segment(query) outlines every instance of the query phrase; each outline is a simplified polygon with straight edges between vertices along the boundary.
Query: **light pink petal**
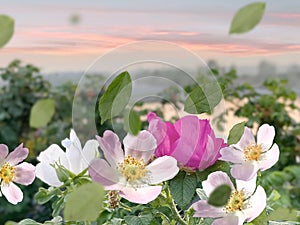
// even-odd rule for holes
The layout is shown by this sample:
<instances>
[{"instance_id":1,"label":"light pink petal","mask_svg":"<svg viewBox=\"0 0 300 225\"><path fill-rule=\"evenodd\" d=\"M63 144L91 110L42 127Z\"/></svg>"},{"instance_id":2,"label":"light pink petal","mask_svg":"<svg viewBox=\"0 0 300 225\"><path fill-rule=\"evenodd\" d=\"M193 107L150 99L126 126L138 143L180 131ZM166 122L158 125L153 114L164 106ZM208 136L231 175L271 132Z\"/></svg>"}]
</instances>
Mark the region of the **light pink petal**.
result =
<instances>
[{"instance_id":1,"label":"light pink petal","mask_svg":"<svg viewBox=\"0 0 300 225\"><path fill-rule=\"evenodd\" d=\"M280 153L278 145L275 143L272 147L271 149L266 152L262 154L261 159L262 160L258 161L259 167L261 171L267 170L268 169L272 167L279 159L279 155Z\"/></svg>"},{"instance_id":2,"label":"light pink petal","mask_svg":"<svg viewBox=\"0 0 300 225\"><path fill-rule=\"evenodd\" d=\"M185 165L192 157L197 148L199 142L202 141L199 136L200 129L200 125L198 117L194 116L186 116L175 122L174 126L180 137L179 138L176 143L176 146L174 146L174 150L171 155L175 158L181 163Z\"/></svg>"},{"instance_id":3,"label":"light pink petal","mask_svg":"<svg viewBox=\"0 0 300 225\"><path fill-rule=\"evenodd\" d=\"M32 183L34 181L35 177L35 168L32 164L25 162L23 162L15 167L16 176L14 180L14 182L19 183L24 185L28 185Z\"/></svg>"},{"instance_id":4,"label":"light pink petal","mask_svg":"<svg viewBox=\"0 0 300 225\"><path fill-rule=\"evenodd\" d=\"M123 162L124 158L124 153L122 147L121 149L121 144L117 135L111 131L110 130L106 130L103 135L103 137L97 136L96 137L103 152L105 158L112 167L115 168L117 167L117 164Z\"/></svg>"},{"instance_id":5,"label":"light pink petal","mask_svg":"<svg viewBox=\"0 0 300 225\"><path fill-rule=\"evenodd\" d=\"M241 217L233 215L228 215L228 216L218 219L217 219L211 224L214 225L242 225L244 222L245 221L243 217Z\"/></svg>"},{"instance_id":6,"label":"light pink petal","mask_svg":"<svg viewBox=\"0 0 300 225\"><path fill-rule=\"evenodd\" d=\"M171 179L176 176L177 172L178 174L179 169L177 166L177 162L175 158L168 156L164 156L156 159L147 166L146 169L151 173L149 178L150 180L150 184L158 184L164 181Z\"/></svg>"},{"instance_id":7,"label":"light pink petal","mask_svg":"<svg viewBox=\"0 0 300 225\"><path fill-rule=\"evenodd\" d=\"M254 136L251 129L247 127L245 127L244 132L240 140L237 144L231 145L234 147L238 149L243 150L248 146L251 145L256 144L254 137Z\"/></svg>"},{"instance_id":8,"label":"light pink petal","mask_svg":"<svg viewBox=\"0 0 300 225\"><path fill-rule=\"evenodd\" d=\"M168 155L170 156L174 150L174 149L176 146L176 144L175 144L179 138L179 135L176 130L174 126L174 125L169 122L165 122L167 129L167 134L160 145L157 148L155 152L156 157L165 156L163 155Z\"/></svg>"},{"instance_id":9,"label":"light pink petal","mask_svg":"<svg viewBox=\"0 0 300 225\"><path fill-rule=\"evenodd\" d=\"M110 186L115 184L118 183L119 180L115 170L111 167L109 165L105 160L101 159L96 159L92 161L89 167L89 173L93 181L95 181L99 183L104 186Z\"/></svg>"},{"instance_id":10,"label":"light pink petal","mask_svg":"<svg viewBox=\"0 0 300 225\"><path fill-rule=\"evenodd\" d=\"M266 194L264 189L260 186L258 186L255 193L254 194L250 199L249 202L249 208L248 208L244 210L243 211L245 215L246 219L247 222L251 222L254 219L259 216L266 206Z\"/></svg>"},{"instance_id":11,"label":"light pink petal","mask_svg":"<svg viewBox=\"0 0 300 225\"><path fill-rule=\"evenodd\" d=\"M58 163L62 165L67 169L69 169L69 162L64 151L56 144L52 144L45 150L41 152L37 158L40 162L47 164L53 164Z\"/></svg>"},{"instance_id":12,"label":"light pink petal","mask_svg":"<svg viewBox=\"0 0 300 225\"><path fill-rule=\"evenodd\" d=\"M167 129L166 124L160 119L162 118L157 117L155 113L151 112L149 113L148 113L147 117L149 124L148 130L155 138L157 142L157 145L160 145L163 141L167 134Z\"/></svg>"},{"instance_id":13,"label":"light pink petal","mask_svg":"<svg viewBox=\"0 0 300 225\"><path fill-rule=\"evenodd\" d=\"M229 147L225 147L220 150L221 156L219 159L220 160L229 162L234 163L243 163L244 161L244 153L242 151L234 149L235 148Z\"/></svg>"},{"instance_id":14,"label":"light pink petal","mask_svg":"<svg viewBox=\"0 0 300 225\"><path fill-rule=\"evenodd\" d=\"M157 147L156 140L152 134L149 131L143 130L136 136L129 134L124 138L123 143L125 147L125 156L131 155L132 156L137 159L143 159L145 163L147 163L153 155L156 148Z\"/></svg>"},{"instance_id":15,"label":"light pink petal","mask_svg":"<svg viewBox=\"0 0 300 225\"><path fill-rule=\"evenodd\" d=\"M229 177L226 173L221 171L216 171L218 172L214 172L209 175L208 174L207 180L203 181L202 183L203 189L205 192L208 197L219 185L226 184L230 186L232 190L236 190L235 189Z\"/></svg>"},{"instance_id":16,"label":"light pink petal","mask_svg":"<svg viewBox=\"0 0 300 225\"><path fill-rule=\"evenodd\" d=\"M98 149L99 145L98 141L94 140L88 140L84 146L83 151L82 149L82 154L81 165L82 169L86 169L89 165L92 160L95 159L98 154Z\"/></svg>"},{"instance_id":17,"label":"light pink petal","mask_svg":"<svg viewBox=\"0 0 300 225\"><path fill-rule=\"evenodd\" d=\"M23 148L23 144L20 144L18 147L7 156L6 161L10 163L10 165L14 166L21 162L25 159L27 158L29 151L27 148Z\"/></svg>"},{"instance_id":18,"label":"light pink petal","mask_svg":"<svg viewBox=\"0 0 300 225\"><path fill-rule=\"evenodd\" d=\"M219 140L214 140L217 142L214 142L213 138L210 136L208 136L206 147L199 164L198 169L204 170L215 163L219 155L219 151L221 142L217 141Z\"/></svg>"},{"instance_id":19,"label":"light pink petal","mask_svg":"<svg viewBox=\"0 0 300 225\"><path fill-rule=\"evenodd\" d=\"M257 144L263 145L264 149L268 149L272 146L275 135L275 131L274 127L267 124L263 124L263 125L259 127L257 134Z\"/></svg>"},{"instance_id":20,"label":"light pink petal","mask_svg":"<svg viewBox=\"0 0 300 225\"><path fill-rule=\"evenodd\" d=\"M207 200L200 200L192 205L193 209L195 210L194 217L201 217L206 218L204 217L215 218L222 217L226 216L226 213L223 207L215 207L207 203Z\"/></svg>"},{"instance_id":21,"label":"light pink petal","mask_svg":"<svg viewBox=\"0 0 300 225\"><path fill-rule=\"evenodd\" d=\"M63 184L58 178L55 170L51 165L41 162L43 163L38 163L36 166L36 171L35 171L37 179L38 178L42 181L50 186L58 187L62 185Z\"/></svg>"},{"instance_id":22,"label":"light pink petal","mask_svg":"<svg viewBox=\"0 0 300 225\"><path fill-rule=\"evenodd\" d=\"M146 186L148 187L134 188L128 187L124 187L120 193L120 196L126 199L131 202L141 204L146 204L152 201L157 198L160 193L162 189L162 187L160 186Z\"/></svg>"},{"instance_id":23,"label":"light pink petal","mask_svg":"<svg viewBox=\"0 0 300 225\"><path fill-rule=\"evenodd\" d=\"M243 190L246 195L247 193L247 197L253 194L256 188L256 184L257 176L256 173L253 178L247 181L240 180L236 179L236 184L237 190Z\"/></svg>"},{"instance_id":24,"label":"light pink petal","mask_svg":"<svg viewBox=\"0 0 300 225\"><path fill-rule=\"evenodd\" d=\"M8 154L9 151L7 146L3 144L0 144L0 163L3 161Z\"/></svg>"},{"instance_id":25,"label":"light pink petal","mask_svg":"<svg viewBox=\"0 0 300 225\"><path fill-rule=\"evenodd\" d=\"M258 165L250 162L246 162L243 164L235 164L231 169L231 174L235 179L247 181L251 180L256 174L259 168L258 169Z\"/></svg>"},{"instance_id":26,"label":"light pink petal","mask_svg":"<svg viewBox=\"0 0 300 225\"><path fill-rule=\"evenodd\" d=\"M2 182L1 186L1 190L3 194L9 202L15 205L23 200L23 194L20 188L13 183L9 183L9 184Z\"/></svg>"}]
</instances>

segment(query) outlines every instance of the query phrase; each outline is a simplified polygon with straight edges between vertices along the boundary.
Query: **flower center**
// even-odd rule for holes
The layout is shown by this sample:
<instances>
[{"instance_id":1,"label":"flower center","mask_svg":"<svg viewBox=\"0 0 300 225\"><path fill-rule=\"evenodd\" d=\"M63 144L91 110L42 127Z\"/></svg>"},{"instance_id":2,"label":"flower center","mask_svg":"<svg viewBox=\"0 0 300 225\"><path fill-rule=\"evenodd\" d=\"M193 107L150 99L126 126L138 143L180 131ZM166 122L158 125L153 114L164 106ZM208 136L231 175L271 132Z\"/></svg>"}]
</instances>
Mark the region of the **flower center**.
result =
<instances>
[{"instance_id":1,"label":"flower center","mask_svg":"<svg viewBox=\"0 0 300 225\"><path fill-rule=\"evenodd\" d=\"M8 163L5 163L2 167L0 171L0 177L2 181L6 183L10 183L15 177L15 168L12 166L7 162Z\"/></svg>"},{"instance_id":2,"label":"flower center","mask_svg":"<svg viewBox=\"0 0 300 225\"><path fill-rule=\"evenodd\" d=\"M122 175L126 178L128 182L132 182L133 181L138 180L146 176L147 172L145 162L144 164L144 160L138 160L131 156L126 156L123 162L118 164L118 169Z\"/></svg>"},{"instance_id":3,"label":"flower center","mask_svg":"<svg viewBox=\"0 0 300 225\"><path fill-rule=\"evenodd\" d=\"M262 149L261 145L253 144L255 145L250 145L245 148L244 151L244 155L245 159L250 161L253 160L257 161L259 160L262 153Z\"/></svg>"},{"instance_id":4,"label":"flower center","mask_svg":"<svg viewBox=\"0 0 300 225\"><path fill-rule=\"evenodd\" d=\"M243 191L233 191L230 196L229 200L226 206L225 205L225 209L227 213L234 212L240 210L242 210L244 205L244 195Z\"/></svg>"}]
</instances>

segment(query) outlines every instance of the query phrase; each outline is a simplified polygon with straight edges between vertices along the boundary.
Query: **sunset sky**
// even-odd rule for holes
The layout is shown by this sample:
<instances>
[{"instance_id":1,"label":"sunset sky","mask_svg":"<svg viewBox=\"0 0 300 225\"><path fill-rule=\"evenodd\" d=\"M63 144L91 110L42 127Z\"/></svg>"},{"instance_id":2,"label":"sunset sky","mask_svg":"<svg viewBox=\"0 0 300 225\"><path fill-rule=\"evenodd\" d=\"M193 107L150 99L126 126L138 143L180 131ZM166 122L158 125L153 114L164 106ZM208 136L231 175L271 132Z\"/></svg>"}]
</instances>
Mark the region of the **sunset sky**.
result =
<instances>
[{"instance_id":1,"label":"sunset sky","mask_svg":"<svg viewBox=\"0 0 300 225\"><path fill-rule=\"evenodd\" d=\"M267 60L274 63L280 68L284 68L292 64L300 64L300 1L292 0L277 1L273 0L267 1L266 12L261 23L251 32L240 35L229 35L228 32L231 20L235 12L241 7L253 1L190 0L186 1L179 0L165 1L153 0L149 1L133 0L113 1L87 0L57 1L59 0L45 1L32 0L22 1L11 0L7 1L1 0L0 14L7 14L14 18L16 23L14 36L7 46L0 50L0 67L6 66L13 59L18 58L41 67L43 72L83 71L98 57L115 48L135 41L148 40L162 40L177 44L192 51L205 60L214 59L221 65L227 66L234 65L247 68L254 67L262 60ZM80 15L80 22L76 26L70 22L71 15ZM158 49L158 54L164 54L164 49ZM184 60L179 55L177 60Z\"/></svg>"}]
</instances>

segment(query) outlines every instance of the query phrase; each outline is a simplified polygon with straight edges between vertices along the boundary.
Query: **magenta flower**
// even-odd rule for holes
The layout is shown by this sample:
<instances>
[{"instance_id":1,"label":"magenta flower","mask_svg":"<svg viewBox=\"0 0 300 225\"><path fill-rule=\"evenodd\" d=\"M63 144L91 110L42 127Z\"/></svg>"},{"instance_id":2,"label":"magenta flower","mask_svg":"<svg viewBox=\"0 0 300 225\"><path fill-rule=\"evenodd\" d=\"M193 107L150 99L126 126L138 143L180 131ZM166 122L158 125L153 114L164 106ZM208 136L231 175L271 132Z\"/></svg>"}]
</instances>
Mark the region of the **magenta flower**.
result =
<instances>
[{"instance_id":1,"label":"magenta flower","mask_svg":"<svg viewBox=\"0 0 300 225\"><path fill-rule=\"evenodd\" d=\"M206 200L200 200L192 205L195 211L194 217L202 217L217 218L211 225L242 225L245 221L250 222L254 219L259 216L266 206L266 195L265 191L262 186L256 186L256 176L252 179L246 182L247 181L236 180L236 189L234 186L229 177L226 173L219 171L211 173L208 177L207 180L202 182L203 189L207 197L219 186L225 184L229 185L232 189L230 197L226 205L222 207L216 207L208 204Z\"/></svg>"},{"instance_id":2,"label":"magenta flower","mask_svg":"<svg viewBox=\"0 0 300 225\"><path fill-rule=\"evenodd\" d=\"M13 182L18 183L24 185L29 185L34 181L35 177L35 168L33 165L26 162L21 163L28 155L29 150L27 148L23 148L23 144L19 145L15 150L10 153L7 146L3 144L0 144L0 178L1 188L0 197L2 193L10 203L15 204L23 200L23 194L20 188Z\"/></svg>"},{"instance_id":3,"label":"magenta flower","mask_svg":"<svg viewBox=\"0 0 300 225\"><path fill-rule=\"evenodd\" d=\"M148 114L149 130L157 140L158 146L154 154L158 157L166 155L175 157L181 166L188 167L194 170L207 168L215 163L220 156L220 149L227 146L222 138L216 138L208 120L202 120L195 116L186 116L180 119L173 124L169 122L164 122L152 112Z\"/></svg>"},{"instance_id":4,"label":"magenta flower","mask_svg":"<svg viewBox=\"0 0 300 225\"><path fill-rule=\"evenodd\" d=\"M138 136L127 135L124 139L123 144L124 142L125 151L121 148L121 144L117 135L111 131L107 130L102 137L97 136L99 143L104 155L105 159L94 159L89 166L89 173L92 179L104 186L106 190L118 190L120 196L134 203L146 204L155 199L161 192L162 188L159 184L164 181L171 179L178 173L177 161L173 157L167 156L161 157L156 159L150 163L149 162L157 146L155 138L147 131L141 131Z\"/></svg>"},{"instance_id":5,"label":"magenta flower","mask_svg":"<svg viewBox=\"0 0 300 225\"><path fill-rule=\"evenodd\" d=\"M263 124L263 125L259 127L257 134L257 143L250 128L245 127L243 135L238 143L225 148L221 149L221 156L220 160L227 161L233 163L231 170L231 174L234 178L247 181L251 179L255 176L258 171L264 171L272 167L279 159L279 148L277 144L273 142L275 135L275 131L274 127L267 124Z\"/></svg>"}]
</instances>

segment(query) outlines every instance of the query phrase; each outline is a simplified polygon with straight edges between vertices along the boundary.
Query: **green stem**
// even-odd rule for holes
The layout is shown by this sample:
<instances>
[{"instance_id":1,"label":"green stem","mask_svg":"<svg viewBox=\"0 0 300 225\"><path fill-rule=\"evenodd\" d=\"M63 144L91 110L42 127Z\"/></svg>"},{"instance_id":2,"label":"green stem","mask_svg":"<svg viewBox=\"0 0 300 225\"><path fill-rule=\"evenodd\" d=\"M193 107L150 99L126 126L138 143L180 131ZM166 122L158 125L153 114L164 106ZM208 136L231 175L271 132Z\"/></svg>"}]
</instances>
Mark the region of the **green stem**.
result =
<instances>
[{"instance_id":1,"label":"green stem","mask_svg":"<svg viewBox=\"0 0 300 225\"><path fill-rule=\"evenodd\" d=\"M175 220L177 220L175 221L182 225L188 225L183 219L179 213L177 209L176 205L171 195L169 187L167 187L166 192L167 196L167 200L168 200L171 206L171 210Z\"/></svg>"}]
</instances>

